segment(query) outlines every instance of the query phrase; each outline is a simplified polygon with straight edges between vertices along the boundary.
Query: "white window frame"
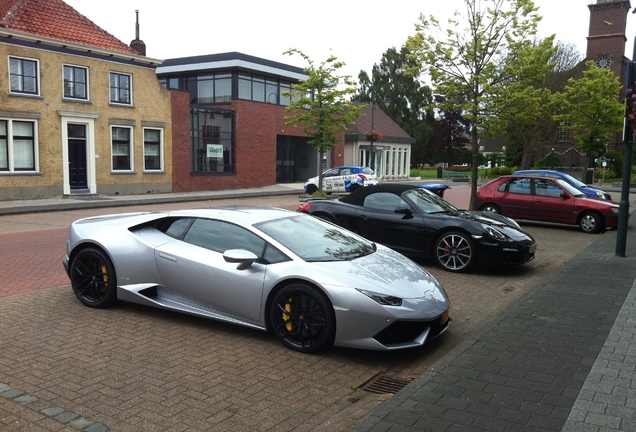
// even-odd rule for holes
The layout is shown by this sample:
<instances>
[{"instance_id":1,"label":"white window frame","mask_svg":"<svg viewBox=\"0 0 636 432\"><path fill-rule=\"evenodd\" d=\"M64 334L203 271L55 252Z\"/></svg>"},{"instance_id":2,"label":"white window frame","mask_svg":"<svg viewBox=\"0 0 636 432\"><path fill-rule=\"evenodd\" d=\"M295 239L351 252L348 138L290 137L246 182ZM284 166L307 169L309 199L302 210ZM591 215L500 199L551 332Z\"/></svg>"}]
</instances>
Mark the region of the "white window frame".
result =
<instances>
[{"instance_id":1,"label":"white window frame","mask_svg":"<svg viewBox=\"0 0 636 432\"><path fill-rule=\"evenodd\" d=\"M143 171L148 172L158 172L164 170L164 129L156 127L142 127L143 145ZM150 169L146 167L146 159L145 161L146 153L146 148L145 131L148 130L152 130L159 131L159 157L160 159L159 164L159 168L154 168Z\"/></svg>"},{"instance_id":2,"label":"white window frame","mask_svg":"<svg viewBox=\"0 0 636 432\"><path fill-rule=\"evenodd\" d=\"M9 93L13 95L30 96L40 96L41 89L40 68L40 63L38 59L16 56L8 56L8 78ZM16 90L11 87L11 59L34 62L36 67L35 79L36 81L36 92L32 92L21 90Z\"/></svg>"},{"instance_id":3,"label":"white window frame","mask_svg":"<svg viewBox=\"0 0 636 432\"><path fill-rule=\"evenodd\" d=\"M0 118L0 121L6 121L7 125L7 155L8 169L0 169L0 174L23 174L39 172L39 150L38 127L38 121L36 120L17 118ZM15 155L13 135L13 123L16 122L33 123L33 159L34 169L15 169Z\"/></svg>"},{"instance_id":4,"label":"white window frame","mask_svg":"<svg viewBox=\"0 0 636 432\"><path fill-rule=\"evenodd\" d=\"M119 72L113 71L109 71L109 79L108 81L109 89L108 93L109 97L109 103L114 105L131 106L133 105L133 75L128 73ZM127 76L129 79L129 102L123 102L119 100L113 100L111 96L111 79L113 75L122 76Z\"/></svg>"},{"instance_id":5,"label":"white window frame","mask_svg":"<svg viewBox=\"0 0 636 432\"><path fill-rule=\"evenodd\" d=\"M62 91L63 99L77 101L90 101L90 80L89 67L81 66L73 64L64 63L62 66ZM85 70L86 76L86 96L84 97L67 96L63 93L65 93L65 68L67 67L72 68L81 69Z\"/></svg>"},{"instance_id":6,"label":"white window frame","mask_svg":"<svg viewBox=\"0 0 636 432\"><path fill-rule=\"evenodd\" d=\"M111 125L110 130L110 143L111 165L111 172L133 172L135 164L134 161L134 128L129 126L117 125ZM124 129L129 129L129 167L125 169L115 169L114 164L113 143L114 138L113 131L115 128Z\"/></svg>"}]
</instances>

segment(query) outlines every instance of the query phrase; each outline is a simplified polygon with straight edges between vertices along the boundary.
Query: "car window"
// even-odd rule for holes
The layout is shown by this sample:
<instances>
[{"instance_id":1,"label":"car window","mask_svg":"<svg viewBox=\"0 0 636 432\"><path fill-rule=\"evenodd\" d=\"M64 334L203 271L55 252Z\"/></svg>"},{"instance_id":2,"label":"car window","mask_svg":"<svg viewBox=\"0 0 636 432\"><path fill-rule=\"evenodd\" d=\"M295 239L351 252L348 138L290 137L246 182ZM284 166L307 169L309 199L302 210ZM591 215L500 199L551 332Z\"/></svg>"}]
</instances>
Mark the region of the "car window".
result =
<instances>
[{"instance_id":1,"label":"car window","mask_svg":"<svg viewBox=\"0 0 636 432\"><path fill-rule=\"evenodd\" d=\"M455 213L457 210L454 206L437 195L423 188L415 188L404 192L403 195L418 208L421 213Z\"/></svg>"},{"instance_id":2,"label":"car window","mask_svg":"<svg viewBox=\"0 0 636 432\"><path fill-rule=\"evenodd\" d=\"M385 210L393 212L397 207L409 207L407 203L399 196L392 193L384 192L376 192L378 193L373 193L365 197L363 205L366 208Z\"/></svg>"},{"instance_id":3,"label":"car window","mask_svg":"<svg viewBox=\"0 0 636 432\"><path fill-rule=\"evenodd\" d=\"M561 193L563 192L561 188L557 186L554 182L547 180L539 179L535 179L535 191L536 195L540 196L551 197L560 197Z\"/></svg>"},{"instance_id":4,"label":"car window","mask_svg":"<svg viewBox=\"0 0 636 432\"><path fill-rule=\"evenodd\" d=\"M363 169L362 167L362 173L366 175L374 175L374 173L372 169L368 167L364 167Z\"/></svg>"},{"instance_id":5,"label":"car window","mask_svg":"<svg viewBox=\"0 0 636 432\"><path fill-rule=\"evenodd\" d=\"M167 228L163 230L166 234L174 238L181 240L194 220L194 218L179 218L181 219L172 220L170 224Z\"/></svg>"},{"instance_id":6,"label":"car window","mask_svg":"<svg viewBox=\"0 0 636 432\"><path fill-rule=\"evenodd\" d=\"M531 178L514 178L503 184L498 188L498 191L503 192L507 191L511 193L524 194L528 195L531 194L530 183L531 185Z\"/></svg>"},{"instance_id":7,"label":"car window","mask_svg":"<svg viewBox=\"0 0 636 432\"><path fill-rule=\"evenodd\" d=\"M337 176L339 171L338 169L331 169L323 173L323 177L328 177Z\"/></svg>"},{"instance_id":8,"label":"car window","mask_svg":"<svg viewBox=\"0 0 636 432\"><path fill-rule=\"evenodd\" d=\"M194 221L183 239L184 241L216 252L223 253L228 250L233 249L242 249L250 251L259 257L263 257L265 241L253 233L239 226L226 222L201 218Z\"/></svg>"},{"instance_id":9,"label":"car window","mask_svg":"<svg viewBox=\"0 0 636 432\"><path fill-rule=\"evenodd\" d=\"M340 171L340 175L349 175L353 174L352 169L348 168L347 169L343 169Z\"/></svg>"}]
</instances>

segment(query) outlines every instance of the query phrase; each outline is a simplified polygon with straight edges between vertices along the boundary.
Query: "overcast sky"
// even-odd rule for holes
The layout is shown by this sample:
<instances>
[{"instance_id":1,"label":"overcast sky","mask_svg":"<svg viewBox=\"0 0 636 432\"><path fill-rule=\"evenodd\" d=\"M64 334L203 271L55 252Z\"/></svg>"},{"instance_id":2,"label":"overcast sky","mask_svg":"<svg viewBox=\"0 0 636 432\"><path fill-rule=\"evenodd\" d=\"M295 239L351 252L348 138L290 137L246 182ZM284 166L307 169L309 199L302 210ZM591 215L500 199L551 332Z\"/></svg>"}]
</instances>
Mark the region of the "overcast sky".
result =
<instances>
[{"instance_id":1,"label":"overcast sky","mask_svg":"<svg viewBox=\"0 0 636 432\"><path fill-rule=\"evenodd\" d=\"M139 10L140 38L146 43L148 57L162 59L229 52L235 51L300 67L306 66L299 56L287 56L282 53L290 48L298 48L318 64L332 54L347 65L339 71L356 79L360 70L370 72L374 63L379 63L384 52L391 47L400 48L409 36L415 33L415 25L421 13L427 16L431 14L444 23L454 10L465 12L465 0L395 0L388 2L372 2L368 0L338 0L304 1L278 0L270 1L256 0L226 1L212 0L183 0L175 2L166 2L155 0L64 0L68 4L125 43L130 43L135 37L135 10ZM566 43L574 43L584 56L590 16L588 6L597 0L533 0L543 18L539 30L541 37L556 33L556 39ZM631 58L634 38L636 34L636 16L629 13L628 18L626 55Z\"/></svg>"}]
</instances>

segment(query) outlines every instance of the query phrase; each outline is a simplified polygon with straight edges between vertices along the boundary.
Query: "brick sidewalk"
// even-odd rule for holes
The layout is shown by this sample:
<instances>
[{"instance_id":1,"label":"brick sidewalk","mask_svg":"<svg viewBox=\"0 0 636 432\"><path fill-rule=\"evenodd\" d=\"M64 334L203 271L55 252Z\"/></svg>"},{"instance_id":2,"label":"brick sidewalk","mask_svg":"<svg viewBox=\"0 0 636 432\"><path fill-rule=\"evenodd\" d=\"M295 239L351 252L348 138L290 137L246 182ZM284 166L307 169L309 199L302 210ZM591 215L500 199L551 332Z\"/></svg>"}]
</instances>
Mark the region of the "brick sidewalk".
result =
<instances>
[{"instance_id":1,"label":"brick sidewalk","mask_svg":"<svg viewBox=\"0 0 636 432\"><path fill-rule=\"evenodd\" d=\"M636 323L634 319L636 290L636 234L633 217L628 232L628 257L616 257L614 251L616 232L607 232L522 298L517 301L501 315L456 348L393 398L383 404L352 429L356 431L416 430L421 431L635 431L636 427Z\"/></svg>"}]
</instances>

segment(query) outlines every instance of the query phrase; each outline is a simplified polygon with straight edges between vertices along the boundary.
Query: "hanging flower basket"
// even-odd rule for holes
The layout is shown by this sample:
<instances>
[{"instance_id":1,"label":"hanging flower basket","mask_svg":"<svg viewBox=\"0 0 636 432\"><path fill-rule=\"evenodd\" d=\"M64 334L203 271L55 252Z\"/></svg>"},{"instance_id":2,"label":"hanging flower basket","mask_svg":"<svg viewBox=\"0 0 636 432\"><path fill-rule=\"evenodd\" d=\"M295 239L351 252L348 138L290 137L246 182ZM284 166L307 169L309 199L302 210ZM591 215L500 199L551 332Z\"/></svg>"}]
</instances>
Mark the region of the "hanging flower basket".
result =
<instances>
[{"instance_id":1,"label":"hanging flower basket","mask_svg":"<svg viewBox=\"0 0 636 432\"><path fill-rule=\"evenodd\" d=\"M364 135L366 140L369 141L381 141L383 136L381 131L377 130L373 130L366 132Z\"/></svg>"}]
</instances>

